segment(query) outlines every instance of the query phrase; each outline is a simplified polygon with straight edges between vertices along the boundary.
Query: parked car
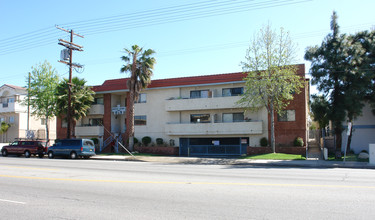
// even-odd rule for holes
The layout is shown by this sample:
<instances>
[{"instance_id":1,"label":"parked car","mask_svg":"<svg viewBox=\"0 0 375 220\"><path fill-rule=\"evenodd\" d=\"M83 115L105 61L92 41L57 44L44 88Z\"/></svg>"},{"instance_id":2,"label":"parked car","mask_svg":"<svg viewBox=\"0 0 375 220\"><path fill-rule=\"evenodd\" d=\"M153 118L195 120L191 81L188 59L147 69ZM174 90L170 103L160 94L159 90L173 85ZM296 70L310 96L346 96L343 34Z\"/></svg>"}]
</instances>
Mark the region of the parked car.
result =
<instances>
[{"instance_id":1,"label":"parked car","mask_svg":"<svg viewBox=\"0 0 375 220\"><path fill-rule=\"evenodd\" d=\"M95 146L93 141L89 139L63 139L61 140L57 140L55 144L52 146L48 148L48 156L49 158L53 158L56 156L66 156L72 158L70 159L75 159L79 157L88 158L95 155Z\"/></svg>"},{"instance_id":2,"label":"parked car","mask_svg":"<svg viewBox=\"0 0 375 220\"><path fill-rule=\"evenodd\" d=\"M39 140L17 140L8 145L2 147L1 152L2 156L6 157L9 154L22 155L22 154L27 158L28 158L32 155L38 155L39 159L43 157L46 149L45 142L43 142Z\"/></svg>"}]
</instances>

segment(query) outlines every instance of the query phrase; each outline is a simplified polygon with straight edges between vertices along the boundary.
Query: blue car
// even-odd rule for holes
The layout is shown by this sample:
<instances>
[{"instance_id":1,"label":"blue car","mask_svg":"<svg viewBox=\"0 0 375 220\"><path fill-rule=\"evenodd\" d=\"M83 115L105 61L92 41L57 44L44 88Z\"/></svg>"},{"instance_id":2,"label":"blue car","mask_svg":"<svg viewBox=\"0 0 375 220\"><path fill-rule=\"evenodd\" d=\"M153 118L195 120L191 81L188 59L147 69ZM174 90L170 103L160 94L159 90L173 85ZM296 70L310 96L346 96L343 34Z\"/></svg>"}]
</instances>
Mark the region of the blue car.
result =
<instances>
[{"instance_id":1,"label":"blue car","mask_svg":"<svg viewBox=\"0 0 375 220\"><path fill-rule=\"evenodd\" d=\"M83 158L87 159L90 157L95 155L95 146L93 141L89 139L64 139L60 140L57 140L55 144L52 146L48 148L48 157L52 159L56 156L70 157L71 159L75 159L79 157L83 157Z\"/></svg>"}]
</instances>

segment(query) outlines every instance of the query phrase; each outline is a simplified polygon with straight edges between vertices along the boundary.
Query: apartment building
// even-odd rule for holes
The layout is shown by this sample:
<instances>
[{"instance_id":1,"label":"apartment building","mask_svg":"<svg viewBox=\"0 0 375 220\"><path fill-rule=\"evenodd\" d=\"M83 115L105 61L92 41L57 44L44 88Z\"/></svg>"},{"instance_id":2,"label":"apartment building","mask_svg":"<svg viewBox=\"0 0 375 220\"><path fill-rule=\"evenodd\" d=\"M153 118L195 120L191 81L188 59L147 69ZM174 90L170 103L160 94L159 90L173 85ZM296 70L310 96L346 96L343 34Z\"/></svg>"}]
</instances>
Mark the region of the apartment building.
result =
<instances>
[{"instance_id":1,"label":"apartment building","mask_svg":"<svg viewBox=\"0 0 375 220\"><path fill-rule=\"evenodd\" d=\"M45 128L46 119L39 119L35 117L31 116L28 117L28 110L27 105L23 105L21 102L25 100L27 96L27 89L22 87L6 84L0 87L0 122L5 122L10 124L8 131L0 135L0 143L6 143L14 141L14 139L19 138L34 138L45 139L46 135ZM56 139L56 122L54 119L49 121L50 125L50 139ZM26 131L29 129L29 132Z\"/></svg>"},{"instance_id":2,"label":"apartment building","mask_svg":"<svg viewBox=\"0 0 375 220\"><path fill-rule=\"evenodd\" d=\"M180 155L239 155L246 154L247 146L260 147L260 140L263 136L269 139L270 129L269 116L264 106L257 111L247 111L236 104L244 90L245 83L243 79L245 73L235 73L153 80L147 89L143 90L135 106L135 137L140 140L145 136L151 137L154 143L157 138L161 138L170 145L178 146ZM101 150L106 149L109 144L112 135L125 142L126 138L126 110L129 93L126 84L127 78L107 80L101 85L92 88L96 93L95 102L87 116L79 121L75 127L75 133L76 137L98 138L101 146ZM291 145L296 137L302 137L306 144L307 136L307 115L308 85L300 94L296 94L295 98L284 115L278 118L276 125L276 140L279 145ZM66 133L62 120L58 118L58 138L64 138ZM298 65L298 74L304 77L304 65Z\"/></svg>"}]
</instances>

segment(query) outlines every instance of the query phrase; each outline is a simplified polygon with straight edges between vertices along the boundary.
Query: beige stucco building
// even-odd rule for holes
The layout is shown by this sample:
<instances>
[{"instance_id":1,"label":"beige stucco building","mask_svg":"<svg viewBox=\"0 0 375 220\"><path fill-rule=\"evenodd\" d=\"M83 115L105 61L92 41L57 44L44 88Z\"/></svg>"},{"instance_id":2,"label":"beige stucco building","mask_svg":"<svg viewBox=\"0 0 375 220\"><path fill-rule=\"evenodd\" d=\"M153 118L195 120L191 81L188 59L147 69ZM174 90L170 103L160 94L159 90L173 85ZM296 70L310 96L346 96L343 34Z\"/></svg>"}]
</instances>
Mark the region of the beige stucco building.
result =
<instances>
[{"instance_id":1,"label":"beige stucco building","mask_svg":"<svg viewBox=\"0 0 375 220\"><path fill-rule=\"evenodd\" d=\"M153 80L149 86L141 92L139 100L135 105L135 137L139 140L146 136L150 136L154 144L157 138L162 138L165 143L179 147L179 155L196 154L204 154L211 152L219 154L234 155L245 154L248 146L256 147L260 146L260 138L265 137L269 140L269 116L265 107L261 107L256 111L247 111L236 103L244 90L245 85L244 78L246 73L232 73L212 75ZM108 149L111 143L111 136L117 137L120 142L126 143L126 111L129 92L126 86L127 78L121 79L107 80L101 85L92 88L96 93L95 102L92 106L88 115L77 123L75 129L75 136L85 138L99 138L100 150ZM279 142L288 145L298 136L306 140L306 126L308 93L305 88L302 95L298 95L296 108L288 111L288 116L279 122ZM58 119L57 123L58 131L58 138L64 138L66 134L62 119ZM304 65L298 65L298 74L304 77ZM293 128L293 134L287 131Z\"/></svg>"},{"instance_id":2,"label":"beige stucco building","mask_svg":"<svg viewBox=\"0 0 375 220\"><path fill-rule=\"evenodd\" d=\"M0 143L6 143L11 142L17 138L25 138L29 137L33 138L44 139L46 138L46 134L45 125L46 121L42 119L31 116L28 117L28 110L27 105L22 104L22 101L26 100L27 94L27 89L22 87L11 85L5 84L0 87L0 122L4 121L10 125L8 131L0 135ZM49 121L49 125L50 139L56 139L56 121L54 117L53 119ZM29 132L26 131L29 129Z\"/></svg>"}]
</instances>

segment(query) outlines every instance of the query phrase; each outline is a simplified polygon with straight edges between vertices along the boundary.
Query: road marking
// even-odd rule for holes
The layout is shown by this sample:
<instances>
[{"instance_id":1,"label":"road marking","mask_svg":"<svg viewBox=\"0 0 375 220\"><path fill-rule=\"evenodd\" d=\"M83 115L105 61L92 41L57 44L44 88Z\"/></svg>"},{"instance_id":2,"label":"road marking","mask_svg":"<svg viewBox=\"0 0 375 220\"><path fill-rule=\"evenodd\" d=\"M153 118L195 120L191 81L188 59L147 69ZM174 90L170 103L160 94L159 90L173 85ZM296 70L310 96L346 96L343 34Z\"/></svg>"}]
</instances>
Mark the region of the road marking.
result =
<instances>
[{"instance_id":1,"label":"road marking","mask_svg":"<svg viewBox=\"0 0 375 220\"><path fill-rule=\"evenodd\" d=\"M249 186L269 186L292 187L311 187L334 188L356 188L371 189L375 189L375 186L363 186L357 185L359 186L341 185L324 185L302 184L282 184L260 183L242 183L220 182L183 182L161 181L140 181L120 180L116 180L84 179L62 178L40 177L23 176L5 175L0 175L0 177L9 178L28 179L41 180L60 181L83 182L87 182L110 183L132 183L155 184L170 184L183 185L187 184L196 185L226 185Z\"/></svg>"},{"instance_id":2,"label":"road marking","mask_svg":"<svg viewBox=\"0 0 375 220\"><path fill-rule=\"evenodd\" d=\"M40 170L45 170L56 171L56 169L46 168L29 167L20 166L1 166L4 167L10 168L25 169Z\"/></svg>"},{"instance_id":3,"label":"road marking","mask_svg":"<svg viewBox=\"0 0 375 220\"><path fill-rule=\"evenodd\" d=\"M6 202L20 204L25 204L27 203L23 202L8 200L0 199L0 202Z\"/></svg>"}]
</instances>

